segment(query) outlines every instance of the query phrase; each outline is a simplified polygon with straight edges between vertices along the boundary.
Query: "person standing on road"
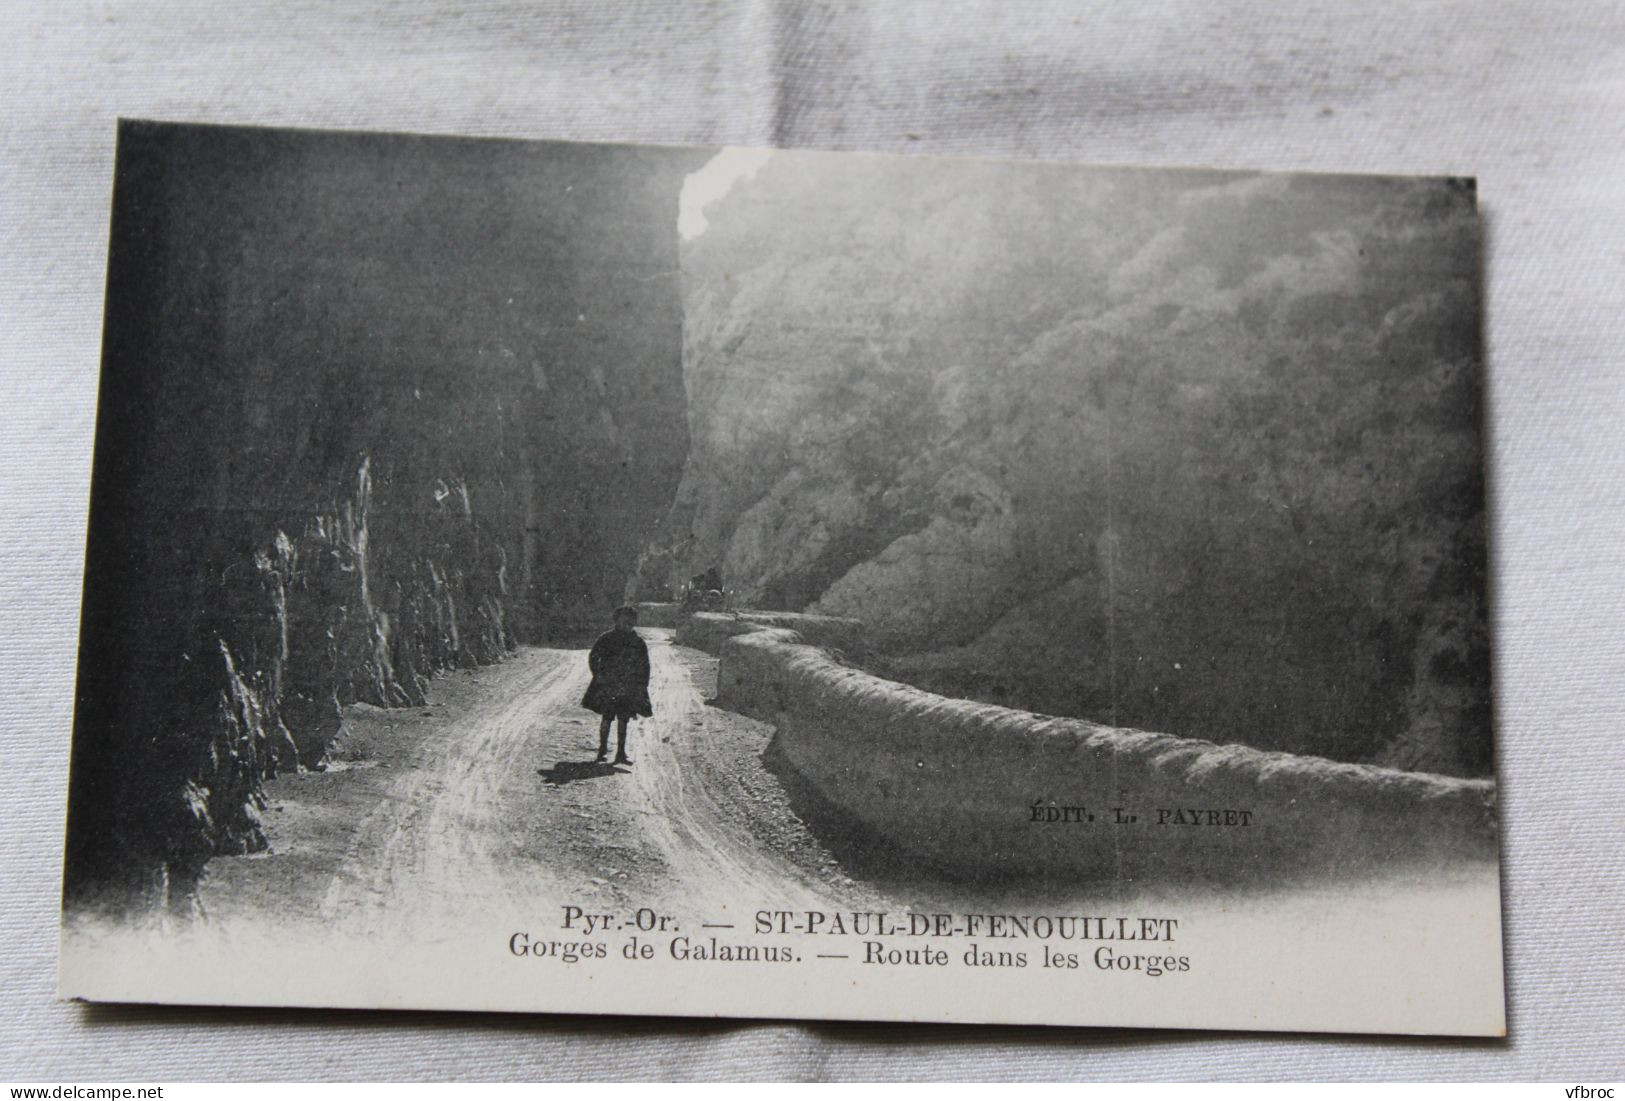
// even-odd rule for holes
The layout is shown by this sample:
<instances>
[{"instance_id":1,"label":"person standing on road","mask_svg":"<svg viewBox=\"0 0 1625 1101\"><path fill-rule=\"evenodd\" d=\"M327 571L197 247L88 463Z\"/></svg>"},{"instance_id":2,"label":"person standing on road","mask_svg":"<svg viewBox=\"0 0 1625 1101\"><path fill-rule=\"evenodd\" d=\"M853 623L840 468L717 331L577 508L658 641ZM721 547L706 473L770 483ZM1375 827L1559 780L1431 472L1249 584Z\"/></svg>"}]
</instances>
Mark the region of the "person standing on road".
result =
<instances>
[{"instance_id":1,"label":"person standing on road","mask_svg":"<svg viewBox=\"0 0 1625 1101\"><path fill-rule=\"evenodd\" d=\"M628 722L635 717L653 717L652 705L648 692L650 661L647 646L635 629L637 610L630 606L621 606L614 611L614 628L600 635L589 652L588 663L593 678L582 700L583 706L601 715L597 763L607 758L609 734L612 720L617 724L617 751L614 764L633 764L626 754Z\"/></svg>"}]
</instances>

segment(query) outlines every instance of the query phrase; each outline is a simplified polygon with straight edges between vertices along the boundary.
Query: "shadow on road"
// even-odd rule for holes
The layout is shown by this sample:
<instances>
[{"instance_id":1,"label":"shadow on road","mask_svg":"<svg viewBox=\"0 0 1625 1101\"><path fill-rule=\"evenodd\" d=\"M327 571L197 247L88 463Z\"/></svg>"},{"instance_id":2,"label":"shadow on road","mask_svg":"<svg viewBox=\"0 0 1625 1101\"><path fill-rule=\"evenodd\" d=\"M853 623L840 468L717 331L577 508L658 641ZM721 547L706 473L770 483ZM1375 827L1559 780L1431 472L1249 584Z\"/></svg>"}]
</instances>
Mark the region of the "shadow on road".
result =
<instances>
[{"instance_id":1,"label":"shadow on road","mask_svg":"<svg viewBox=\"0 0 1625 1101\"><path fill-rule=\"evenodd\" d=\"M537 769L537 773L549 784L559 786L577 781L619 774L627 774L627 770L607 763L570 761L560 761L550 768Z\"/></svg>"}]
</instances>

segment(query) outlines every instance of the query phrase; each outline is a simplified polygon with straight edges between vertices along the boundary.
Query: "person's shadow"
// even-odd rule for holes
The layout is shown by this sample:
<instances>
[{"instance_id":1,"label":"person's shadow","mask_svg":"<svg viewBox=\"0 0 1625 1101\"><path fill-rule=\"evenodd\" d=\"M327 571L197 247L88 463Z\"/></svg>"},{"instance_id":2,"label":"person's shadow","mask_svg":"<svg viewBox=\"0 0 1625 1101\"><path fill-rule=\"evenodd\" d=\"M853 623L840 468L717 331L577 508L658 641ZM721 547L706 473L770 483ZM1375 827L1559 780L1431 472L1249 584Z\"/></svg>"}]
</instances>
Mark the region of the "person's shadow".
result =
<instances>
[{"instance_id":1,"label":"person's shadow","mask_svg":"<svg viewBox=\"0 0 1625 1101\"><path fill-rule=\"evenodd\" d=\"M628 771L608 763L597 762L562 761L549 768L537 769L538 774L550 785L560 786L577 781L618 774L624 774Z\"/></svg>"}]
</instances>

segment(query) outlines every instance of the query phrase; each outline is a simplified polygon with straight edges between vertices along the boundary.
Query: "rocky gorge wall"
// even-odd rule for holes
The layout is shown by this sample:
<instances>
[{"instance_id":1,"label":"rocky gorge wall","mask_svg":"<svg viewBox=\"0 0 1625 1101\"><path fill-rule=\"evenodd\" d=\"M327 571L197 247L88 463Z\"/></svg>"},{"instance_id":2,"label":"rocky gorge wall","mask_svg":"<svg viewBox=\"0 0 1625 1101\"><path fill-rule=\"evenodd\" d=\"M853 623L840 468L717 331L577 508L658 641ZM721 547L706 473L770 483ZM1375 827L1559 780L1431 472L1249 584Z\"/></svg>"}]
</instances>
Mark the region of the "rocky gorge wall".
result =
<instances>
[{"instance_id":1,"label":"rocky gorge wall","mask_svg":"<svg viewBox=\"0 0 1625 1101\"><path fill-rule=\"evenodd\" d=\"M1349 876L1365 871L1496 859L1495 784L1251 749L1032 713L935 695L845 666L796 630L729 621L695 624L688 638L721 655L717 704L775 725L770 756L818 793L825 830L856 822L854 845L867 863L902 865L918 860L956 876L1030 876L1088 881L1239 882L1312 872Z\"/></svg>"},{"instance_id":2,"label":"rocky gorge wall","mask_svg":"<svg viewBox=\"0 0 1625 1101\"><path fill-rule=\"evenodd\" d=\"M120 135L75 724L67 870L70 898L100 892L179 900L210 855L260 848L259 781L283 769L319 767L349 703L416 706L437 670L501 660L518 642L577 638L604 621L672 491L687 446L675 286L675 195L694 152L126 124Z\"/></svg>"},{"instance_id":3,"label":"rocky gorge wall","mask_svg":"<svg viewBox=\"0 0 1625 1101\"><path fill-rule=\"evenodd\" d=\"M1477 216L1471 183L1449 180L1261 176L1113 170L778 153L707 208L708 229L683 243L684 357L692 447L675 502L644 563L667 588L717 565L734 605L863 618L892 675L941 694L1275 750L1470 776L1492 768L1482 466Z\"/></svg>"}]
</instances>

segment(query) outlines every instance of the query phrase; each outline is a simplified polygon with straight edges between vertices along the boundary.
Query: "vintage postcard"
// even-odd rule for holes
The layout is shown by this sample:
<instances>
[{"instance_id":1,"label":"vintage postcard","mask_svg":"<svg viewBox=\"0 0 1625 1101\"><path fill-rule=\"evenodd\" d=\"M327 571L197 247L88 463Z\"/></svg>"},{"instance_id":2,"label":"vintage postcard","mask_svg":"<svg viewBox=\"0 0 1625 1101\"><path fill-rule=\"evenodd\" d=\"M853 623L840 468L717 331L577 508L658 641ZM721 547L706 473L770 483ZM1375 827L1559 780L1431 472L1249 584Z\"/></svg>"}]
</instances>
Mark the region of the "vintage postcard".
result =
<instances>
[{"instance_id":1,"label":"vintage postcard","mask_svg":"<svg viewBox=\"0 0 1625 1101\"><path fill-rule=\"evenodd\" d=\"M60 993L120 1001L1497 1035L1505 1028L1487 596L1479 216L1471 179L1239 173L723 148L643 147L130 123L119 129L66 848Z\"/></svg>"}]
</instances>

